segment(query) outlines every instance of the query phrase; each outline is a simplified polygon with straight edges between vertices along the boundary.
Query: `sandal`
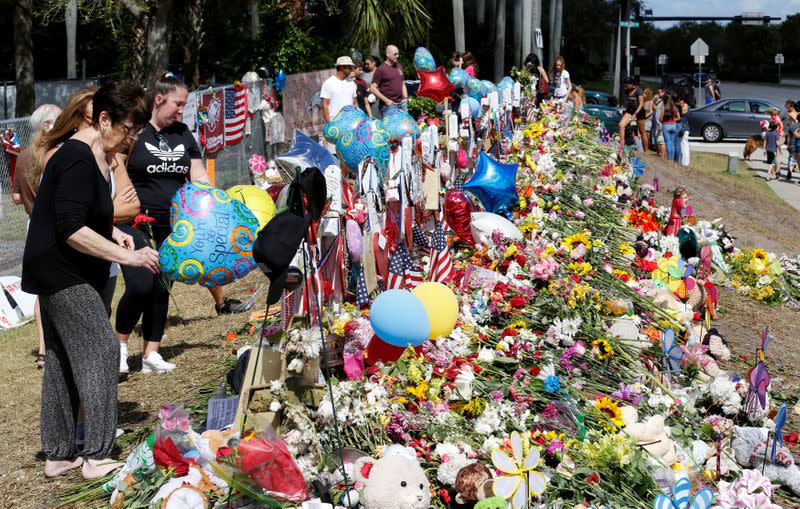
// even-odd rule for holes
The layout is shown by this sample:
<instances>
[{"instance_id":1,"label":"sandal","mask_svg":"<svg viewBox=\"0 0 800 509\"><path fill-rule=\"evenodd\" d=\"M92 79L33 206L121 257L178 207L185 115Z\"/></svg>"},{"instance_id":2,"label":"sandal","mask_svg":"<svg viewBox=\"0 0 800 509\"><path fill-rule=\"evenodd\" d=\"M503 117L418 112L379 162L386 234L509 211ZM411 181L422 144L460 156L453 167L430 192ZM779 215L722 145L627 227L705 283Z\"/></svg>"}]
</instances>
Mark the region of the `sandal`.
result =
<instances>
[{"instance_id":1,"label":"sandal","mask_svg":"<svg viewBox=\"0 0 800 509\"><path fill-rule=\"evenodd\" d=\"M35 356L35 363L38 369L43 369L45 364L45 354L39 353L38 352Z\"/></svg>"}]
</instances>

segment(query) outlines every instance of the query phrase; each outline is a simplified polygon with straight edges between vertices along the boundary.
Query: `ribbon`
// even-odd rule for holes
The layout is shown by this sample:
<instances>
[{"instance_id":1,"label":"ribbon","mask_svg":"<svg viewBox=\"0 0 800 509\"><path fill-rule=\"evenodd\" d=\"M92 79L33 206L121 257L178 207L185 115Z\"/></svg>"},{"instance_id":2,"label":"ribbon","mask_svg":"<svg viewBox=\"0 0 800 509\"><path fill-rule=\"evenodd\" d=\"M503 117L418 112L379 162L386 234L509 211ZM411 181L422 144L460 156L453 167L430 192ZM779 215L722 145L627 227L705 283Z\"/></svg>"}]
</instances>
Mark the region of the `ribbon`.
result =
<instances>
[{"instance_id":1,"label":"ribbon","mask_svg":"<svg viewBox=\"0 0 800 509\"><path fill-rule=\"evenodd\" d=\"M17 158L21 151L21 147L19 143L18 135L11 128L7 128L0 134L0 138L2 141L3 150L7 155L9 163L10 181L12 193L14 190L15 171Z\"/></svg>"}]
</instances>

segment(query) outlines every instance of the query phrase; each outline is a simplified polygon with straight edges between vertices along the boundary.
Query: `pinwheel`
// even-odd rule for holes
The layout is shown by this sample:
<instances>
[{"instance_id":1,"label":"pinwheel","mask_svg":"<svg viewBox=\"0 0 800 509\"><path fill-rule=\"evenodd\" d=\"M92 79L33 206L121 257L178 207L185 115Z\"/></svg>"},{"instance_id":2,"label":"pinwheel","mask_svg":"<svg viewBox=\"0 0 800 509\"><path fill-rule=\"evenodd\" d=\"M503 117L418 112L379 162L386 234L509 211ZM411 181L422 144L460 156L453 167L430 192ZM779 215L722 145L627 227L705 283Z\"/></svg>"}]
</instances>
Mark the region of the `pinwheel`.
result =
<instances>
[{"instance_id":1,"label":"pinwheel","mask_svg":"<svg viewBox=\"0 0 800 509\"><path fill-rule=\"evenodd\" d=\"M658 260L658 269L653 272L653 278L657 286L666 287L678 297L684 300L690 291L695 287L696 281L690 277L694 271L692 266L683 259L677 256L663 257Z\"/></svg>"},{"instance_id":2,"label":"pinwheel","mask_svg":"<svg viewBox=\"0 0 800 509\"><path fill-rule=\"evenodd\" d=\"M746 406L748 414L752 414L756 409L755 405L758 403L762 409L766 409L766 392L771 380L771 378L764 361L766 348L769 342L768 326L762 334L761 342L761 346L757 351L757 355L758 361L755 366L748 371L747 377L750 383L746 399Z\"/></svg>"},{"instance_id":3,"label":"pinwheel","mask_svg":"<svg viewBox=\"0 0 800 509\"><path fill-rule=\"evenodd\" d=\"M492 454L492 460L495 467L503 473L493 482L493 490L496 495L510 500L512 509L527 509L531 495L538 496L544 492L547 481L546 476L534 470L540 461L539 451L532 445L527 455L523 457L523 450L522 437L516 431L511 434L510 440L513 457L498 449L494 450Z\"/></svg>"},{"instance_id":4,"label":"pinwheel","mask_svg":"<svg viewBox=\"0 0 800 509\"><path fill-rule=\"evenodd\" d=\"M771 461L774 465L777 455L779 446L782 447L784 446L782 431L787 419L787 409L785 401L781 406L775 420L775 431L771 453Z\"/></svg>"},{"instance_id":5,"label":"pinwheel","mask_svg":"<svg viewBox=\"0 0 800 509\"><path fill-rule=\"evenodd\" d=\"M706 509L710 508L715 496L713 491L708 488L704 488L697 492L694 498L691 497L691 486L690 481L686 478L681 478L675 483L672 498L664 494L659 494L654 501L654 509Z\"/></svg>"},{"instance_id":6,"label":"pinwheel","mask_svg":"<svg viewBox=\"0 0 800 509\"><path fill-rule=\"evenodd\" d=\"M633 176L636 177L642 176L647 165L638 156L631 159L630 162L633 172Z\"/></svg>"}]
</instances>

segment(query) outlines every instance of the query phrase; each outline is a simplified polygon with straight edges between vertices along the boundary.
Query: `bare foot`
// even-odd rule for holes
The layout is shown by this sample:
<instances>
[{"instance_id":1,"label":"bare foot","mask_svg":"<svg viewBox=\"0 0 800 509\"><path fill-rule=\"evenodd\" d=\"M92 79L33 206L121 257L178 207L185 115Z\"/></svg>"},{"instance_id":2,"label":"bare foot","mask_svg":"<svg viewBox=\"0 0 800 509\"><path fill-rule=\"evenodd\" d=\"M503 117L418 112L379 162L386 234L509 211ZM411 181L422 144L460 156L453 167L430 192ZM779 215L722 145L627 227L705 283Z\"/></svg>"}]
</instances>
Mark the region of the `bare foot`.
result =
<instances>
[{"instance_id":1,"label":"bare foot","mask_svg":"<svg viewBox=\"0 0 800 509\"><path fill-rule=\"evenodd\" d=\"M116 462L109 458L110 459L93 460L95 459L86 459L83 464L82 471L84 479L89 480L103 477L113 471L123 466L122 462Z\"/></svg>"},{"instance_id":2,"label":"bare foot","mask_svg":"<svg viewBox=\"0 0 800 509\"><path fill-rule=\"evenodd\" d=\"M46 477L55 477L63 474L75 468L80 467L83 463L83 458L80 457L72 460L46 460L44 471Z\"/></svg>"}]
</instances>

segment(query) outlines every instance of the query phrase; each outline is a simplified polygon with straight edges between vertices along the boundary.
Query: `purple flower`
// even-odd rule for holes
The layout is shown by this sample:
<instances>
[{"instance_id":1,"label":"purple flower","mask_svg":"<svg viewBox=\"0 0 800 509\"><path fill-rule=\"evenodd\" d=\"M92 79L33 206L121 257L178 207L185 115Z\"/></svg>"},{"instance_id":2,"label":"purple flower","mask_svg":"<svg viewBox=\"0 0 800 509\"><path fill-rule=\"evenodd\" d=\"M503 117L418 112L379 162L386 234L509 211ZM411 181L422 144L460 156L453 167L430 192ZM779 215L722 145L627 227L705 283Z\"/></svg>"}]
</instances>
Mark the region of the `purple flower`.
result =
<instances>
[{"instance_id":1,"label":"purple flower","mask_svg":"<svg viewBox=\"0 0 800 509\"><path fill-rule=\"evenodd\" d=\"M555 419L558 415L559 411L554 402L549 402L544 408L541 413L542 418L549 420Z\"/></svg>"},{"instance_id":2,"label":"purple flower","mask_svg":"<svg viewBox=\"0 0 800 509\"><path fill-rule=\"evenodd\" d=\"M547 455L553 455L555 452L563 449L563 445L560 441L556 440L554 440L546 447L545 451Z\"/></svg>"},{"instance_id":3,"label":"purple flower","mask_svg":"<svg viewBox=\"0 0 800 509\"><path fill-rule=\"evenodd\" d=\"M519 380L525 375L525 371L521 369L518 369L514 372L513 377L515 380Z\"/></svg>"},{"instance_id":4,"label":"purple flower","mask_svg":"<svg viewBox=\"0 0 800 509\"><path fill-rule=\"evenodd\" d=\"M402 415L398 413L393 413L390 419L390 423L387 426L386 430L390 437L394 440L402 443L409 442L413 439L410 434L408 434L406 430L411 428L410 422Z\"/></svg>"},{"instance_id":5,"label":"purple flower","mask_svg":"<svg viewBox=\"0 0 800 509\"><path fill-rule=\"evenodd\" d=\"M641 389L634 384L628 385L621 381L620 386L620 390L612 393L611 396L616 399L638 405L642 399Z\"/></svg>"},{"instance_id":6,"label":"purple flower","mask_svg":"<svg viewBox=\"0 0 800 509\"><path fill-rule=\"evenodd\" d=\"M490 395L494 400L498 402L502 402L504 399L504 394L499 390L493 390L490 394Z\"/></svg>"}]
</instances>

